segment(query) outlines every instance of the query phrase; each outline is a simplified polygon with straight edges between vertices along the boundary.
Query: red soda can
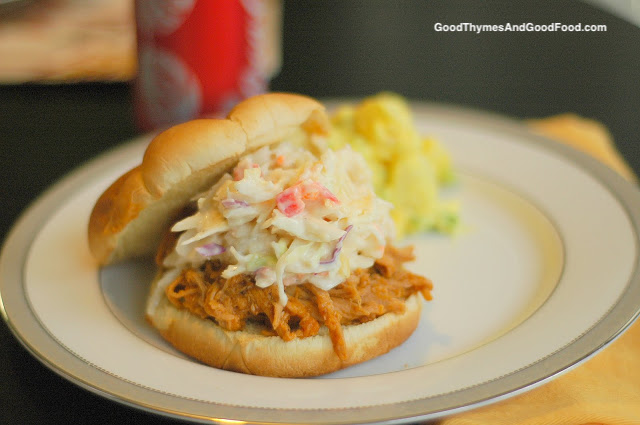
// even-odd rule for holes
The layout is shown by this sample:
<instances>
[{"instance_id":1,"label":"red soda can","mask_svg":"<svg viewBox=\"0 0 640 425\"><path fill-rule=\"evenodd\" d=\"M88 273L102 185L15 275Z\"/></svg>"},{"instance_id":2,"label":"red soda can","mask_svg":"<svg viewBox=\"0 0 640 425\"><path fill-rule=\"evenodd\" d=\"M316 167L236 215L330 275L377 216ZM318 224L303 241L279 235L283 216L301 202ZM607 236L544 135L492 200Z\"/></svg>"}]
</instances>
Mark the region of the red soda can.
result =
<instances>
[{"instance_id":1,"label":"red soda can","mask_svg":"<svg viewBox=\"0 0 640 425\"><path fill-rule=\"evenodd\" d=\"M280 63L280 0L135 0L138 56L138 74L134 83L134 108L136 123L141 130L150 130L162 128L202 116L224 116L239 100L267 91L269 79L278 71Z\"/></svg>"}]
</instances>

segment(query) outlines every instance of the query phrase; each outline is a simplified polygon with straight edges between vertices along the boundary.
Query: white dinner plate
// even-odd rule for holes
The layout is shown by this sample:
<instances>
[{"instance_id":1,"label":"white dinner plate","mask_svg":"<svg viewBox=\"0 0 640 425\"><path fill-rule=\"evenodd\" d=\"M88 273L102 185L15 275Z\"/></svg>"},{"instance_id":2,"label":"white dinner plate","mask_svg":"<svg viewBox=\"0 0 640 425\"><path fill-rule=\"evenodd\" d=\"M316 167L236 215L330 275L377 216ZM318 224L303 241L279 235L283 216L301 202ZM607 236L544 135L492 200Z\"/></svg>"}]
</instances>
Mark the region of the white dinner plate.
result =
<instances>
[{"instance_id":1,"label":"white dinner plate","mask_svg":"<svg viewBox=\"0 0 640 425\"><path fill-rule=\"evenodd\" d=\"M172 417L207 422L218 419L256 423L400 423L439 417L494 402L540 385L589 358L618 337L637 317L640 304L640 272L638 266L640 192L612 171L591 158L528 132L522 124L493 115L448 106L413 104L420 132L438 138L450 152L459 175L458 183L442 195L459 200L463 231L455 237L427 234L408 239L416 248L417 259L410 268L434 280L434 300L425 304L419 328L402 346L379 358L324 377L312 379L283 379L252 376L209 368L178 353L149 328L143 318L143 304L154 267L148 259L99 270L89 254L86 238L87 220L96 198L117 176L138 163L149 138L138 139L109 152L76 171L45 193L19 220L6 241L0 260L0 296L4 318L19 340L45 365L69 380L93 392L125 404Z\"/></svg>"}]
</instances>

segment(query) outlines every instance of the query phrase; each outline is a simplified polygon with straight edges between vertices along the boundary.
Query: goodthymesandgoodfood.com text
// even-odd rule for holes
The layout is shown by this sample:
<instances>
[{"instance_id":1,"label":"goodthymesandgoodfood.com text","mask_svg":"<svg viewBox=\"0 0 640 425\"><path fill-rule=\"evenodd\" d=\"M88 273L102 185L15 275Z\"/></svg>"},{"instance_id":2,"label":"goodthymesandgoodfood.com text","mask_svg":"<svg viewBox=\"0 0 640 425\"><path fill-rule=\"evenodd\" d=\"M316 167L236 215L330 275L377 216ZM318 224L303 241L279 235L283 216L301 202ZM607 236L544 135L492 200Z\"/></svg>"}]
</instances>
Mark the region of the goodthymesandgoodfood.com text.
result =
<instances>
[{"instance_id":1,"label":"goodthymesandgoodfood.com text","mask_svg":"<svg viewBox=\"0 0 640 425\"><path fill-rule=\"evenodd\" d=\"M447 24L437 22L434 26L435 32L472 32L478 34L485 32L607 32L607 25L601 24L584 24L582 23L568 24L556 22L547 24L524 23L514 24L510 23L500 24L481 24L467 23Z\"/></svg>"}]
</instances>

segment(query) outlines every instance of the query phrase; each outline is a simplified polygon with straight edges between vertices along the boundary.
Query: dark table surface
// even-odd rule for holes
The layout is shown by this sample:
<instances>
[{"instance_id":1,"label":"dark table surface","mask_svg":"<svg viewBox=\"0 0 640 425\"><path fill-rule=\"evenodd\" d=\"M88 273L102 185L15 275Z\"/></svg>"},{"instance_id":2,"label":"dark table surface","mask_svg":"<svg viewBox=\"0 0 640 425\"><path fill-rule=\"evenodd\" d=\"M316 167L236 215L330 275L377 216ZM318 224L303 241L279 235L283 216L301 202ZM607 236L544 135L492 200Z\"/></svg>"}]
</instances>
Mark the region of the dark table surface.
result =
<instances>
[{"instance_id":1,"label":"dark table surface","mask_svg":"<svg viewBox=\"0 0 640 425\"><path fill-rule=\"evenodd\" d=\"M611 130L620 150L637 174L640 168L640 29L627 21L581 2L565 0L523 1L494 1L358 1L284 2L283 67L271 86L273 90L299 92L319 97L365 96L384 90L394 91L413 99L448 103L497 112L514 117L541 117L569 111L601 121ZM26 84L0 86L0 238L4 240L16 219L45 189L89 159L139 134L133 122L130 89L127 83L88 83L63 85ZM0 424L61 423L105 424L133 421L138 424L167 423L172 421L113 402L82 389L53 373L29 354L2 321L0 325ZM607 32L501 32L475 34L471 32L438 32L433 29L436 22L454 24L465 22L480 24L531 23L607 24Z\"/></svg>"}]
</instances>

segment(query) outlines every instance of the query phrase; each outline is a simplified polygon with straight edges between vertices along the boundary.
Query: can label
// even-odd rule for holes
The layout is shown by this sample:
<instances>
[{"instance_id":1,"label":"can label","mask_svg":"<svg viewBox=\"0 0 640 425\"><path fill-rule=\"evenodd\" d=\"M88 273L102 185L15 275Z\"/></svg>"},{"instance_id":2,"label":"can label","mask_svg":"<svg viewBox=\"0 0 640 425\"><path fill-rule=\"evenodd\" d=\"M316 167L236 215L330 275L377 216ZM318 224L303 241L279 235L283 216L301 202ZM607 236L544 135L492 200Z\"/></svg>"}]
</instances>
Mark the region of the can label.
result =
<instances>
[{"instance_id":1,"label":"can label","mask_svg":"<svg viewBox=\"0 0 640 425\"><path fill-rule=\"evenodd\" d=\"M275 0L136 0L136 14L139 70L134 86L134 102L137 125L144 130L156 129L203 116L223 116L234 105L244 98L267 91L269 78L277 71L280 62L279 47L279 21L280 3Z\"/></svg>"}]
</instances>

